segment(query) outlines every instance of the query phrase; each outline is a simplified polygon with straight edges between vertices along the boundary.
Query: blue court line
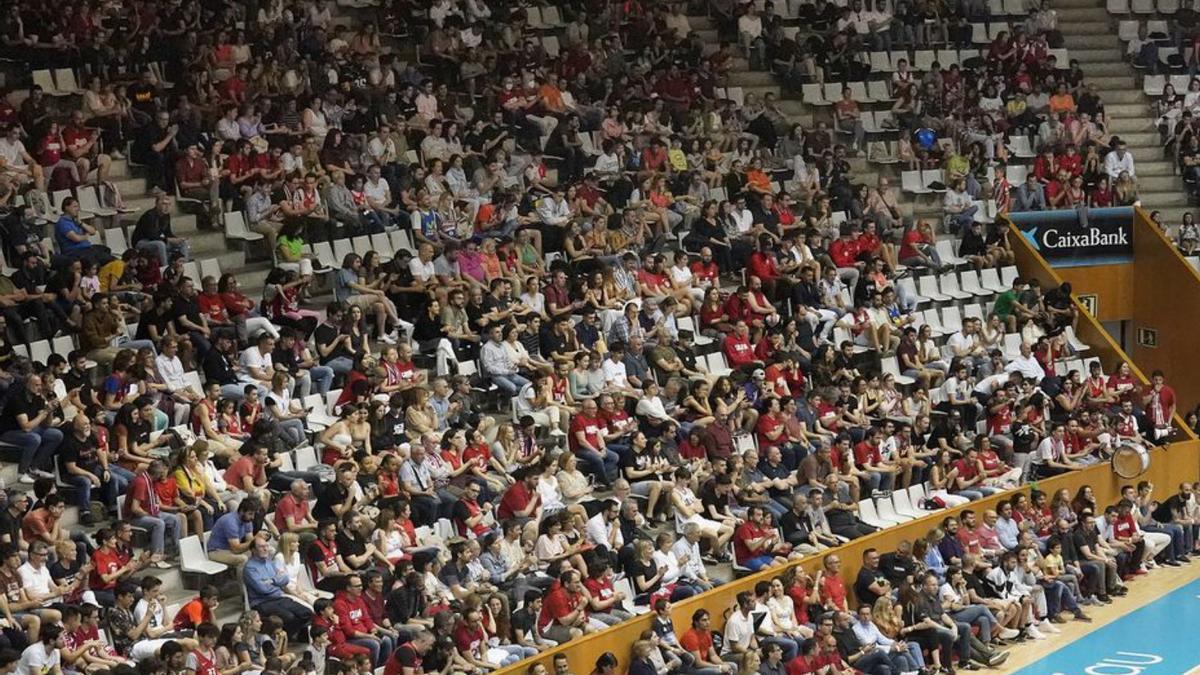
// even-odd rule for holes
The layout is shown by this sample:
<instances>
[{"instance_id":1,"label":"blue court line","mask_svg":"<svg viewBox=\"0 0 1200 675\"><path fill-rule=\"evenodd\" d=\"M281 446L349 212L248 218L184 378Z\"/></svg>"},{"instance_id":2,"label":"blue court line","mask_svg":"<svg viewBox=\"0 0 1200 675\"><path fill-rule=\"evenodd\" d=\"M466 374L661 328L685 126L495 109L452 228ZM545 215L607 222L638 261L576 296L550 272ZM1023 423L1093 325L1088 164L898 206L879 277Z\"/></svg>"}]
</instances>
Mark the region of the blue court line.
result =
<instances>
[{"instance_id":1,"label":"blue court line","mask_svg":"<svg viewBox=\"0 0 1200 675\"><path fill-rule=\"evenodd\" d=\"M1018 671L1016 675L1181 675L1200 665L1200 650L1192 640L1194 627L1200 624L1200 579L1197 579L1146 605L1107 624L1064 646L1057 651ZM1152 577L1142 579L1141 583L1153 583Z\"/></svg>"}]
</instances>

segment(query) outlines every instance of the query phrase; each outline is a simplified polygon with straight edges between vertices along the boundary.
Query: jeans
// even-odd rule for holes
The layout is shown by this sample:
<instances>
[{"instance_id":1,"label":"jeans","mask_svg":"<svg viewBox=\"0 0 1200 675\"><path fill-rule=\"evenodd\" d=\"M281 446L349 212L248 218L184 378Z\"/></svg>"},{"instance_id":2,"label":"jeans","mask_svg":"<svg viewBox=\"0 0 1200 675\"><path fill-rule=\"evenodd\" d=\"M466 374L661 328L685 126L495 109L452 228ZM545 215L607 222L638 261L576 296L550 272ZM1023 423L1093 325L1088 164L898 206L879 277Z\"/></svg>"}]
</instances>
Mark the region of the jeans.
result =
<instances>
[{"instance_id":1,"label":"jeans","mask_svg":"<svg viewBox=\"0 0 1200 675\"><path fill-rule=\"evenodd\" d=\"M93 485L89 478L78 475L71 475L67 481L76 489L76 502L81 514L90 512L91 496ZM118 494L124 489L126 484L115 474L111 474L109 481L102 481L99 487L102 493L105 506L109 512L115 511Z\"/></svg>"},{"instance_id":2,"label":"jeans","mask_svg":"<svg viewBox=\"0 0 1200 675\"><path fill-rule=\"evenodd\" d=\"M39 427L27 432L14 430L0 434L0 442L20 446L22 451L19 463L19 473L23 475L28 473L32 468L45 471L53 468L51 458L63 439L63 434L60 430L50 427Z\"/></svg>"},{"instance_id":3,"label":"jeans","mask_svg":"<svg viewBox=\"0 0 1200 675\"><path fill-rule=\"evenodd\" d=\"M598 481L607 487L617 478L620 456L612 450L607 448L599 452L586 449L579 450L575 454L580 463L584 465L581 469L585 472L595 476Z\"/></svg>"},{"instance_id":4,"label":"jeans","mask_svg":"<svg viewBox=\"0 0 1200 675\"><path fill-rule=\"evenodd\" d=\"M516 373L505 375L495 374L491 375L491 381L507 395L514 396L519 392L522 387L529 383L527 379Z\"/></svg>"},{"instance_id":5,"label":"jeans","mask_svg":"<svg viewBox=\"0 0 1200 675\"><path fill-rule=\"evenodd\" d=\"M131 525L148 531L150 536L150 547L153 554L160 555L164 553L165 547L165 538L169 536L173 545L173 549L178 551L179 539L184 526L184 521L181 514L160 512L158 517L148 515L129 519Z\"/></svg>"},{"instance_id":6,"label":"jeans","mask_svg":"<svg viewBox=\"0 0 1200 675\"><path fill-rule=\"evenodd\" d=\"M302 444L306 438L305 427L303 420L294 418L285 420L275 420L281 436L294 446L298 446Z\"/></svg>"},{"instance_id":7,"label":"jeans","mask_svg":"<svg viewBox=\"0 0 1200 675\"><path fill-rule=\"evenodd\" d=\"M891 668L890 661L886 652L880 648L863 655L863 656L853 663L856 672L867 673L891 673Z\"/></svg>"},{"instance_id":8,"label":"jeans","mask_svg":"<svg viewBox=\"0 0 1200 675\"><path fill-rule=\"evenodd\" d=\"M784 663L790 662L798 654L799 648L798 642L794 639L784 636L772 636L770 637L764 637L760 639L761 646L765 649L767 645L774 644L778 644L783 651L783 655Z\"/></svg>"},{"instance_id":9,"label":"jeans","mask_svg":"<svg viewBox=\"0 0 1200 675\"><path fill-rule=\"evenodd\" d=\"M177 244L169 244L160 240L143 240L137 243L136 248L142 251L151 251L155 253L159 259L161 266L165 267L169 265L168 253L180 252L186 259L190 259L190 245L186 240ZM198 288L201 281L201 279L194 280Z\"/></svg>"},{"instance_id":10,"label":"jeans","mask_svg":"<svg viewBox=\"0 0 1200 675\"><path fill-rule=\"evenodd\" d=\"M336 357L324 365L337 375L345 375L352 371L354 366L353 361L347 357Z\"/></svg>"},{"instance_id":11,"label":"jeans","mask_svg":"<svg viewBox=\"0 0 1200 675\"><path fill-rule=\"evenodd\" d=\"M1155 523L1141 527L1145 532L1164 534L1171 536L1171 544L1167 547L1166 552L1165 559L1173 561L1179 557L1189 553L1191 549L1187 545L1184 529L1182 526L1176 523L1167 523L1165 524Z\"/></svg>"},{"instance_id":12,"label":"jeans","mask_svg":"<svg viewBox=\"0 0 1200 675\"><path fill-rule=\"evenodd\" d=\"M277 597L259 601L252 607L261 614L279 617L283 624L286 631L294 638L307 635L308 623L313 619L313 613L309 608L292 599L285 597Z\"/></svg>"},{"instance_id":13,"label":"jeans","mask_svg":"<svg viewBox=\"0 0 1200 675\"><path fill-rule=\"evenodd\" d=\"M330 391L334 375L334 370L327 366L315 365L306 371L302 370L296 377L297 394L301 398L306 397L312 393L313 389L324 397Z\"/></svg>"},{"instance_id":14,"label":"jeans","mask_svg":"<svg viewBox=\"0 0 1200 675\"><path fill-rule=\"evenodd\" d=\"M225 398L232 399L239 402L244 399L244 395L245 384L241 383L234 383L230 384L221 384L221 398Z\"/></svg>"},{"instance_id":15,"label":"jeans","mask_svg":"<svg viewBox=\"0 0 1200 675\"><path fill-rule=\"evenodd\" d=\"M987 608L981 605L971 605L965 608L950 614L959 624L979 625L980 631L979 638L985 643L989 643L992 638L992 630L997 622L995 618Z\"/></svg>"},{"instance_id":16,"label":"jeans","mask_svg":"<svg viewBox=\"0 0 1200 675\"><path fill-rule=\"evenodd\" d=\"M371 651L372 655L372 663L377 667L383 664L391 653L393 648L391 636L378 636L378 639L359 638L348 640L349 643L360 646L365 647Z\"/></svg>"}]
</instances>

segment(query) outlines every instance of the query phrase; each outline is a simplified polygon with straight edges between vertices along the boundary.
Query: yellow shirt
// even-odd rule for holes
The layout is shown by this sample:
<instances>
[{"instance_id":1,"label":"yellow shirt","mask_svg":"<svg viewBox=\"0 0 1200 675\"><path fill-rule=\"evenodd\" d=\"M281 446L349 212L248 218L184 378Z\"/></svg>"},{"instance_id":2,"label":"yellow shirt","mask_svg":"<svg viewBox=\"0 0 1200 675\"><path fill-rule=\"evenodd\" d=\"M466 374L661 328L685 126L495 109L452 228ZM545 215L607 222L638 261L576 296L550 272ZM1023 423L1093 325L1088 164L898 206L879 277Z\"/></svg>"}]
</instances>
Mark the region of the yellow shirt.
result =
<instances>
[{"instance_id":1,"label":"yellow shirt","mask_svg":"<svg viewBox=\"0 0 1200 675\"><path fill-rule=\"evenodd\" d=\"M119 285L120 280L124 273L125 269L125 262L119 258L117 258L104 265L99 272L100 290L107 294L113 286Z\"/></svg>"},{"instance_id":2,"label":"yellow shirt","mask_svg":"<svg viewBox=\"0 0 1200 675\"><path fill-rule=\"evenodd\" d=\"M668 151L668 160L672 168L676 171L680 172L687 171L688 168L686 155L681 148L673 148Z\"/></svg>"}]
</instances>

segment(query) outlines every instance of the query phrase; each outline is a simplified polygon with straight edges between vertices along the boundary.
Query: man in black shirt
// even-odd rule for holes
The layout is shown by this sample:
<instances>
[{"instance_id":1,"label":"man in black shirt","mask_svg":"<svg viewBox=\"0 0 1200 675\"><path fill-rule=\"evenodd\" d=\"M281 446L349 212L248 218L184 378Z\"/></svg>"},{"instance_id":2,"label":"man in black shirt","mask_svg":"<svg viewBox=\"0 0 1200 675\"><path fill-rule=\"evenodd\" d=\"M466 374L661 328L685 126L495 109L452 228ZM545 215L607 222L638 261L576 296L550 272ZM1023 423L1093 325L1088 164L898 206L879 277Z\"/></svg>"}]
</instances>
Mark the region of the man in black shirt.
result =
<instances>
[{"instance_id":1,"label":"man in black shirt","mask_svg":"<svg viewBox=\"0 0 1200 675\"><path fill-rule=\"evenodd\" d=\"M322 520L330 518L340 518L345 514L350 512L354 505L354 499L350 487L355 481L357 471L353 463L343 462L337 466L336 480L329 484L322 490L312 511L313 517Z\"/></svg>"},{"instance_id":2,"label":"man in black shirt","mask_svg":"<svg viewBox=\"0 0 1200 675\"><path fill-rule=\"evenodd\" d=\"M879 568L894 589L907 579L911 582L916 569L916 562L912 555L912 543L908 540L902 540L897 546L897 550L884 554L880 559Z\"/></svg>"},{"instance_id":3,"label":"man in black shirt","mask_svg":"<svg viewBox=\"0 0 1200 675\"><path fill-rule=\"evenodd\" d=\"M855 671L871 675L890 675L892 671L889 661L889 652L884 649L873 644L865 645L858 638L851 626L852 621L851 614L847 612L839 611L834 614L834 627L832 633L836 641L839 653L852 666ZM863 601L862 596L858 598Z\"/></svg>"},{"instance_id":4,"label":"man in black shirt","mask_svg":"<svg viewBox=\"0 0 1200 675\"><path fill-rule=\"evenodd\" d=\"M891 593L891 585L886 576L880 568L880 556L877 550L873 548L869 548L864 551L862 560L863 564L858 573L854 586L855 595L860 603L873 606L879 597Z\"/></svg>"},{"instance_id":5,"label":"man in black shirt","mask_svg":"<svg viewBox=\"0 0 1200 675\"><path fill-rule=\"evenodd\" d=\"M41 376L34 374L26 378L24 386L15 392L11 392L0 417L0 441L21 447L21 455L18 466L21 483L33 484L36 476L52 477L48 470L53 465L51 459L63 440L63 433L53 425L61 422L57 403L52 406L43 398L44 384Z\"/></svg>"},{"instance_id":6,"label":"man in black shirt","mask_svg":"<svg viewBox=\"0 0 1200 675\"><path fill-rule=\"evenodd\" d=\"M74 486L81 523L88 526L95 522L90 506L92 489L102 490L104 503L110 515L117 511L117 496L123 485L117 476L110 473L106 465L101 461L98 450L99 443L92 433L91 422L87 414L77 414L72 420L70 433L65 438L58 456L58 466L61 480Z\"/></svg>"},{"instance_id":7,"label":"man in black shirt","mask_svg":"<svg viewBox=\"0 0 1200 675\"><path fill-rule=\"evenodd\" d=\"M26 299L19 304L21 316L35 318L40 326L54 335L67 321L67 314L55 301L57 296L45 290L49 275L49 268L35 250L29 249L21 262L21 267L12 274L11 281L16 288L25 291Z\"/></svg>"},{"instance_id":8,"label":"man in black shirt","mask_svg":"<svg viewBox=\"0 0 1200 675\"><path fill-rule=\"evenodd\" d=\"M142 73L142 79L130 85L127 89L126 93L134 111L146 116L138 122L143 124L162 107L158 89L155 83L154 73L148 70Z\"/></svg>"},{"instance_id":9,"label":"man in black shirt","mask_svg":"<svg viewBox=\"0 0 1200 675\"><path fill-rule=\"evenodd\" d=\"M434 644L434 635L427 630L420 630L413 639L397 648L389 658L399 665L395 672L400 673L410 672L415 673L424 673L423 658ZM393 672L393 668L390 665L384 668L389 672ZM515 612L512 618L515 622Z\"/></svg>"},{"instance_id":10,"label":"man in black shirt","mask_svg":"<svg viewBox=\"0 0 1200 675\"><path fill-rule=\"evenodd\" d=\"M6 495L5 507L0 513L0 543L8 545L17 546L21 538L21 527L23 519L30 507L30 498L28 493L14 490L10 490Z\"/></svg>"},{"instance_id":11,"label":"man in black shirt","mask_svg":"<svg viewBox=\"0 0 1200 675\"><path fill-rule=\"evenodd\" d=\"M134 142L132 150L134 160L147 166L148 186L152 189L156 188L168 193L174 193L173 160L179 149L176 140L178 126L171 123L170 114L166 111L160 111L154 114L154 123L146 125L139 130Z\"/></svg>"},{"instance_id":12,"label":"man in black shirt","mask_svg":"<svg viewBox=\"0 0 1200 675\"><path fill-rule=\"evenodd\" d=\"M1167 524L1171 523L1181 525L1184 531L1185 549L1189 554L1193 550L1199 524L1193 522L1188 514L1194 504L1194 488L1192 483L1183 482L1179 486L1179 492L1160 503L1152 512L1153 519L1159 523Z\"/></svg>"},{"instance_id":13,"label":"man in black shirt","mask_svg":"<svg viewBox=\"0 0 1200 675\"><path fill-rule=\"evenodd\" d=\"M171 224L172 198L169 194L160 194L156 199L155 207L145 212L139 218L132 234L132 243L137 249L153 251L158 257L161 266L165 268L169 262L168 253L180 253L185 259L190 257L190 247L187 240L174 235Z\"/></svg>"},{"instance_id":14,"label":"man in black shirt","mask_svg":"<svg viewBox=\"0 0 1200 675\"><path fill-rule=\"evenodd\" d=\"M798 551L806 555L815 553L825 548L819 541L813 531L813 526L808 513L808 497L802 493L796 493L792 499L792 508L780 517L779 524L784 540L793 546L793 550Z\"/></svg>"},{"instance_id":15,"label":"man in black shirt","mask_svg":"<svg viewBox=\"0 0 1200 675\"><path fill-rule=\"evenodd\" d=\"M201 366L205 374L206 383L214 383L220 386L219 396L223 398L230 398L240 401L244 396L244 385L239 382L237 371L237 360L229 356L232 344L228 335L218 335L214 347L207 352L201 359Z\"/></svg>"},{"instance_id":16,"label":"man in black shirt","mask_svg":"<svg viewBox=\"0 0 1200 675\"><path fill-rule=\"evenodd\" d=\"M349 350L350 336L341 333L340 324L345 311L344 304L334 301L327 306L325 321L318 325L313 334L314 342L320 363L332 369L334 373L343 376L353 369L353 358Z\"/></svg>"},{"instance_id":17,"label":"man in black shirt","mask_svg":"<svg viewBox=\"0 0 1200 675\"><path fill-rule=\"evenodd\" d=\"M211 328L208 324L207 316L199 309L198 296L193 280L184 277L179 283L178 293L174 303L174 314L173 318L177 330L189 338L196 352L202 358L211 350L213 337L222 335L226 331L217 331Z\"/></svg>"}]
</instances>

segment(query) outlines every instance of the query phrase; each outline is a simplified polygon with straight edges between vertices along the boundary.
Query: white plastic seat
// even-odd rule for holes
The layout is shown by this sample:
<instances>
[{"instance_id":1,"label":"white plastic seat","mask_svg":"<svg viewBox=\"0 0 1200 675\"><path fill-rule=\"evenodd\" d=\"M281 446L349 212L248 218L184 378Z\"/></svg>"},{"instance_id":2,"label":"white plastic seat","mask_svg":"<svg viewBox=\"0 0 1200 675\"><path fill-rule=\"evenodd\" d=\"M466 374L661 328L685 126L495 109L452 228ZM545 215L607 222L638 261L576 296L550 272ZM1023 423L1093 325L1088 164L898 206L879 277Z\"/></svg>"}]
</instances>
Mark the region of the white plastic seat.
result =
<instances>
[{"instance_id":1,"label":"white plastic seat","mask_svg":"<svg viewBox=\"0 0 1200 675\"><path fill-rule=\"evenodd\" d=\"M870 52L869 59L872 71L876 73L885 73L894 71L894 67L891 60L891 56L889 52Z\"/></svg>"},{"instance_id":2,"label":"white plastic seat","mask_svg":"<svg viewBox=\"0 0 1200 675\"><path fill-rule=\"evenodd\" d=\"M916 507L912 503L909 491L907 489L893 491L892 496L893 506L896 514L913 519L919 518L924 514Z\"/></svg>"},{"instance_id":3,"label":"white plastic seat","mask_svg":"<svg viewBox=\"0 0 1200 675\"><path fill-rule=\"evenodd\" d=\"M223 220L226 237L239 240L248 241L258 241L263 239L264 235L249 230L247 226L244 214L240 211L233 211L223 214Z\"/></svg>"},{"instance_id":4,"label":"white plastic seat","mask_svg":"<svg viewBox=\"0 0 1200 675\"><path fill-rule=\"evenodd\" d=\"M900 374L897 357L892 356L881 359L881 369L884 374L891 374L896 384L900 386L910 386L916 383L916 379Z\"/></svg>"},{"instance_id":5,"label":"white plastic seat","mask_svg":"<svg viewBox=\"0 0 1200 675\"><path fill-rule=\"evenodd\" d=\"M976 304L972 303L964 306L962 309L962 314L964 319L970 318L982 321L986 320L986 315L985 306L981 304Z\"/></svg>"},{"instance_id":6,"label":"white plastic seat","mask_svg":"<svg viewBox=\"0 0 1200 675\"><path fill-rule=\"evenodd\" d=\"M852 346L852 351L857 354L871 351L870 348L856 343L848 329L838 326L833 329L833 340L835 344L841 344L848 341Z\"/></svg>"},{"instance_id":7,"label":"white plastic seat","mask_svg":"<svg viewBox=\"0 0 1200 675\"><path fill-rule=\"evenodd\" d=\"M1106 0L1106 8L1109 14L1126 15L1130 14L1130 0Z\"/></svg>"},{"instance_id":8,"label":"white plastic seat","mask_svg":"<svg viewBox=\"0 0 1200 675\"><path fill-rule=\"evenodd\" d=\"M183 266L183 276L192 280L195 286L199 288L203 277L201 276L199 267L197 261L186 261Z\"/></svg>"},{"instance_id":9,"label":"white plastic seat","mask_svg":"<svg viewBox=\"0 0 1200 675\"><path fill-rule=\"evenodd\" d=\"M1018 276L1018 269L1014 266L1010 265L1005 267L1000 270L1001 285L1006 289L1011 288L1012 283Z\"/></svg>"},{"instance_id":10,"label":"white plastic seat","mask_svg":"<svg viewBox=\"0 0 1200 675\"><path fill-rule=\"evenodd\" d=\"M915 280L910 276L905 276L896 281L897 289L901 296L906 296L911 298L919 305L928 303L933 300L920 294L917 290Z\"/></svg>"},{"instance_id":11,"label":"white plastic seat","mask_svg":"<svg viewBox=\"0 0 1200 675\"><path fill-rule=\"evenodd\" d=\"M926 187L921 178L921 172L918 170L906 170L901 172L901 187L902 191L914 194L930 194L932 191Z\"/></svg>"},{"instance_id":12,"label":"white plastic seat","mask_svg":"<svg viewBox=\"0 0 1200 675\"><path fill-rule=\"evenodd\" d=\"M921 295L934 302L947 302L951 300L951 297L940 292L937 285L936 278L931 275L926 275L919 278L918 282L918 289Z\"/></svg>"},{"instance_id":13,"label":"white plastic seat","mask_svg":"<svg viewBox=\"0 0 1200 675\"><path fill-rule=\"evenodd\" d=\"M942 337L954 333L945 327L944 328L940 314L936 308L930 308L921 313L924 320L924 325L928 326L935 337Z\"/></svg>"},{"instance_id":14,"label":"white plastic seat","mask_svg":"<svg viewBox=\"0 0 1200 675\"><path fill-rule=\"evenodd\" d=\"M1011 186L1016 187L1024 183L1028 174L1029 169L1026 165L1009 164L1006 168L1006 178Z\"/></svg>"},{"instance_id":15,"label":"white plastic seat","mask_svg":"<svg viewBox=\"0 0 1200 675\"><path fill-rule=\"evenodd\" d=\"M313 244L313 253L316 259L329 269L335 269L340 268L341 264L335 257L330 243L326 241Z\"/></svg>"},{"instance_id":16,"label":"white plastic seat","mask_svg":"<svg viewBox=\"0 0 1200 675\"><path fill-rule=\"evenodd\" d=\"M1002 283L1000 279L999 272L994 268L990 267L982 270L981 275L981 281L980 286L997 294L1002 293L1008 290Z\"/></svg>"},{"instance_id":17,"label":"white plastic seat","mask_svg":"<svg viewBox=\"0 0 1200 675\"><path fill-rule=\"evenodd\" d=\"M200 574L207 576L214 576L224 573L229 567L225 564L209 559L200 536L195 535L181 538L179 542L180 554L180 569L184 572ZM173 618L173 614L166 615Z\"/></svg>"},{"instance_id":18,"label":"white plastic seat","mask_svg":"<svg viewBox=\"0 0 1200 675\"><path fill-rule=\"evenodd\" d=\"M1008 148L1017 158L1034 158L1036 154L1031 146L1029 137L1022 134L1015 134L1009 138Z\"/></svg>"},{"instance_id":19,"label":"white plastic seat","mask_svg":"<svg viewBox=\"0 0 1200 675\"><path fill-rule=\"evenodd\" d=\"M105 244L111 251L113 255L119 257L129 248L126 239L125 234L122 228L117 227L108 229L104 231L104 236Z\"/></svg>"},{"instance_id":20,"label":"white plastic seat","mask_svg":"<svg viewBox=\"0 0 1200 675\"><path fill-rule=\"evenodd\" d=\"M970 262L965 258L961 257L955 252L953 242L949 239L938 239L935 245L935 249L940 257L942 263L946 265L961 265Z\"/></svg>"},{"instance_id":21,"label":"white plastic seat","mask_svg":"<svg viewBox=\"0 0 1200 675\"><path fill-rule=\"evenodd\" d=\"M394 251L391 242L386 233L378 233L370 235L371 246L384 260L389 260L394 257Z\"/></svg>"},{"instance_id":22,"label":"white plastic seat","mask_svg":"<svg viewBox=\"0 0 1200 675\"><path fill-rule=\"evenodd\" d=\"M371 249L370 237L366 235L352 237L351 242L353 252L361 256L365 256Z\"/></svg>"},{"instance_id":23,"label":"white plastic seat","mask_svg":"<svg viewBox=\"0 0 1200 675\"><path fill-rule=\"evenodd\" d=\"M220 267L219 259L215 258L207 258L199 261L199 270L202 278L210 276L219 281L222 275Z\"/></svg>"},{"instance_id":24,"label":"white plastic seat","mask_svg":"<svg viewBox=\"0 0 1200 675\"><path fill-rule=\"evenodd\" d=\"M1089 351L1092 348L1078 338L1073 327L1069 326L1064 329L1064 336L1072 350L1077 353Z\"/></svg>"},{"instance_id":25,"label":"white plastic seat","mask_svg":"<svg viewBox=\"0 0 1200 675\"><path fill-rule=\"evenodd\" d=\"M1009 333L1004 336L1004 340L1003 349L1005 360L1011 360L1020 356L1021 336L1019 333Z\"/></svg>"},{"instance_id":26,"label":"white plastic seat","mask_svg":"<svg viewBox=\"0 0 1200 675\"><path fill-rule=\"evenodd\" d=\"M347 238L334 240L332 243L333 256L337 263L335 267L341 268L347 255L354 253L353 246L351 240Z\"/></svg>"},{"instance_id":27,"label":"white plastic seat","mask_svg":"<svg viewBox=\"0 0 1200 675\"><path fill-rule=\"evenodd\" d=\"M963 324L963 316L960 308L956 305L947 305L942 308L940 313L943 327L946 331L951 333L961 331Z\"/></svg>"},{"instance_id":28,"label":"white plastic seat","mask_svg":"<svg viewBox=\"0 0 1200 675\"><path fill-rule=\"evenodd\" d=\"M981 284L979 277L974 269L969 269L962 272L960 276L960 289L977 297L986 297L994 294L992 290L984 288Z\"/></svg>"},{"instance_id":29,"label":"white plastic seat","mask_svg":"<svg viewBox=\"0 0 1200 675\"><path fill-rule=\"evenodd\" d=\"M858 518L867 524L877 528L884 529L897 525L897 521L884 520L879 517L873 500L869 498L858 501Z\"/></svg>"},{"instance_id":30,"label":"white plastic seat","mask_svg":"<svg viewBox=\"0 0 1200 675\"><path fill-rule=\"evenodd\" d=\"M859 103L874 103L875 101L868 95L865 82L861 81L854 81L847 84L853 100Z\"/></svg>"},{"instance_id":31,"label":"white plastic seat","mask_svg":"<svg viewBox=\"0 0 1200 675\"><path fill-rule=\"evenodd\" d=\"M94 185L79 186L76 191L81 210L91 213L101 217L111 217L120 214L118 210L105 207L100 205Z\"/></svg>"},{"instance_id":32,"label":"white plastic seat","mask_svg":"<svg viewBox=\"0 0 1200 675\"><path fill-rule=\"evenodd\" d=\"M722 352L715 352L707 355L706 360L710 374L720 377L728 375L732 373Z\"/></svg>"},{"instance_id":33,"label":"white plastic seat","mask_svg":"<svg viewBox=\"0 0 1200 675\"><path fill-rule=\"evenodd\" d=\"M875 503L877 515L880 519L894 522L898 524L902 524L913 520L913 516L902 515L897 512L891 499L886 497L879 497Z\"/></svg>"},{"instance_id":34,"label":"white plastic seat","mask_svg":"<svg viewBox=\"0 0 1200 675\"><path fill-rule=\"evenodd\" d=\"M1155 1L1153 0L1131 0L1130 4L1130 8L1133 14L1144 15L1152 15L1156 12Z\"/></svg>"},{"instance_id":35,"label":"white plastic seat","mask_svg":"<svg viewBox=\"0 0 1200 675\"><path fill-rule=\"evenodd\" d=\"M869 97L877 102L887 102L893 100L886 81L880 80L867 81L867 93Z\"/></svg>"},{"instance_id":36,"label":"white plastic seat","mask_svg":"<svg viewBox=\"0 0 1200 675\"><path fill-rule=\"evenodd\" d=\"M813 106L825 106L833 104L825 99L823 88L820 83L806 83L801 85L801 94L803 103Z\"/></svg>"},{"instance_id":37,"label":"white plastic seat","mask_svg":"<svg viewBox=\"0 0 1200 675\"><path fill-rule=\"evenodd\" d=\"M46 95L53 96L62 96L66 94L60 91L56 85L53 78L52 72L47 69L42 70L35 70L31 73L33 84L41 88Z\"/></svg>"},{"instance_id":38,"label":"white plastic seat","mask_svg":"<svg viewBox=\"0 0 1200 675\"><path fill-rule=\"evenodd\" d=\"M944 193L946 184L945 173L943 169L925 169L921 171L922 184L928 190L935 193ZM939 184L943 187L935 187L934 184Z\"/></svg>"},{"instance_id":39,"label":"white plastic seat","mask_svg":"<svg viewBox=\"0 0 1200 675\"><path fill-rule=\"evenodd\" d=\"M1163 96L1165 86L1167 83L1167 78L1163 75L1154 75L1146 74L1143 80L1143 93L1149 97L1156 98Z\"/></svg>"},{"instance_id":40,"label":"white plastic seat","mask_svg":"<svg viewBox=\"0 0 1200 675\"><path fill-rule=\"evenodd\" d=\"M931 50L919 50L914 52L914 56L912 65L914 70L921 72L925 72L931 70L933 64L936 60L935 52Z\"/></svg>"},{"instance_id":41,"label":"white plastic seat","mask_svg":"<svg viewBox=\"0 0 1200 675\"><path fill-rule=\"evenodd\" d=\"M70 68L60 68L54 70L54 79L58 93L62 95L77 95L82 94L84 90L79 87L77 81L74 71Z\"/></svg>"}]
</instances>

